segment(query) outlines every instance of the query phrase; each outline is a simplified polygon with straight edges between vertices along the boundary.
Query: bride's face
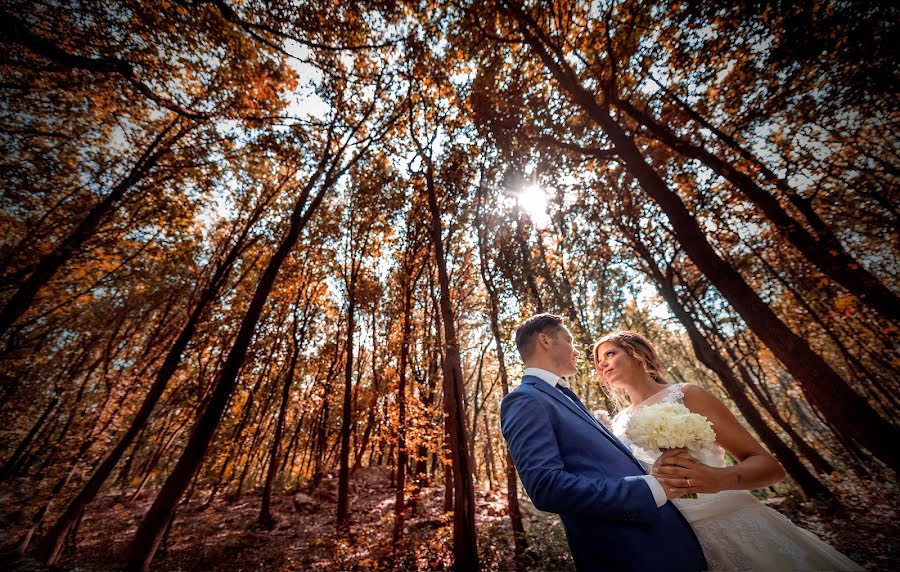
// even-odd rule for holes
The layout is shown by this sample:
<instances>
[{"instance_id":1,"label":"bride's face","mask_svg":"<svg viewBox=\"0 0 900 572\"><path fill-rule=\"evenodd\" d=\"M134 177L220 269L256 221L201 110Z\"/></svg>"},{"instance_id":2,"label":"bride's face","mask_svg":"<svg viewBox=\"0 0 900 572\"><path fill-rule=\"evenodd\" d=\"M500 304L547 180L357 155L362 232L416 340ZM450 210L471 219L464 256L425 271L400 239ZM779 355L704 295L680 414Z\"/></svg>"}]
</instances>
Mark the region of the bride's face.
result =
<instances>
[{"instance_id":1,"label":"bride's face","mask_svg":"<svg viewBox=\"0 0 900 572\"><path fill-rule=\"evenodd\" d=\"M597 352L597 367L598 375L612 388L623 388L641 378L645 373L640 363L623 349L611 342L603 342Z\"/></svg>"}]
</instances>

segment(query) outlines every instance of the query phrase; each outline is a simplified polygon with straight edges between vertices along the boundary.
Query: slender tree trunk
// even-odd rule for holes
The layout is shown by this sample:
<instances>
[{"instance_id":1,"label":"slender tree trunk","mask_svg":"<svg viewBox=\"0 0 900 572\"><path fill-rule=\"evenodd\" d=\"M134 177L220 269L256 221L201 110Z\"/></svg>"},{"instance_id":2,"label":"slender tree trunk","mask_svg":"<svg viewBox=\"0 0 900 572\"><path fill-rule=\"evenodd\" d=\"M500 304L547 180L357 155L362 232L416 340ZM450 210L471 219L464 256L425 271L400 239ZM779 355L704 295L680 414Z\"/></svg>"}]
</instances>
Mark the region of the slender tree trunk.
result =
<instances>
[{"instance_id":1,"label":"slender tree trunk","mask_svg":"<svg viewBox=\"0 0 900 572\"><path fill-rule=\"evenodd\" d=\"M246 231L240 240L236 241L222 262L216 269L208 285L200 296L186 323L167 353L166 357L140 407L127 429L78 493L69 503L41 542L39 549L39 557L50 565L54 565L58 560L66 537L79 515L96 496L116 465L132 443L135 437L144 427L156 405L178 368L183 354L210 303L214 299L225 282L238 256L246 244L243 240L246 235Z\"/></svg>"},{"instance_id":2,"label":"slender tree trunk","mask_svg":"<svg viewBox=\"0 0 900 572\"><path fill-rule=\"evenodd\" d=\"M47 419L56 408L60 401L58 397L54 397L49 403L32 427L13 453L0 470L0 484L7 479L15 470L16 465L22 455L30 446L35 437L44 426Z\"/></svg>"},{"instance_id":3,"label":"slender tree trunk","mask_svg":"<svg viewBox=\"0 0 900 572\"><path fill-rule=\"evenodd\" d=\"M408 505L411 513L418 514L419 506L419 496L423 488L429 485L428 457L429 453L425 444L420 443L417 447L414 455L415 461L412 473L413 477L413 486ZM428 363L428 369L422 402L423 408L428 410L434 402L435 396L435 387L437 372L434 366L438 361L434 356L433 352L429 352Z\"/></svg>"},{"instance_id":4,"label":"slender tree trunk","mask_svg":"<svg viewBox=\"0 0 900 572\"><path fill-rule=\"evenodd\" d=\"M795 453L788 447L768 425L748 397L736 376L723 357L715 351L699 330L689 313L681 303L670 277L664 275L647 247L635 236L631 236L633 247L645 262L664 299L673 313L685 328L697 358L705 365L717 374L725 389L743 416L763 441L772 451L788 472L808 496L822 498L830 498L830 492L802 463Z\"/></svg>"},{"instance_id":5,"label":"slender tree trunk","mask_svg":"<svg viewBox=\"0 0 900 572\"><path fill-rule=\"evenodd\" d=\"M279 447L282 436L290 394L301 349L306 336L306 331L308 316L308 309L304 306L302 324L300 324L300 317L295 309L293 318L292 331L292 351L285 379L283 384L278 416L274 433L267 472L263 491L259 521L262 528L271 529L274 525L274 519L271 514L270 503L272 488L279 465ZM300 303L298 298L295 308Z\"/></svg>"},{"instance_id":6,"label":"slender tree trunk","mask_svg":"<svg viewBox=\"0 0 900 572\"><path fill-rule=\"evenodd\" d=\"M70 435L70 429L78 415L79 409L89 384L90 379L99 367L103 357L99 357L88 366L82 375L82 380L77 391L66 420L56 433L55 440L52 445L48 445L53 438L52 433L48 431L43 439L34 443L33 449L50 449L45 454L43 462L38 468L39 473L57 461L60 449L64 448L66 438ZM22 460L14 470L13 474L24 473L29 470L33 464L37 462L38 452ZM58 418L53 420L58 421Z\"/></svg>"},{"instance_id":7,"label":"slender tree trunk","mask_svg":"<svg viewBox=\"0 0 900 572\"><path fill-rule=\"evenodd\" d=\"M809 232L804 226L783 209L777 198L761 187L748 175L706 149L678 136L672 129L657 121L647 112L639 109L626 100L616 99L614 104L647 128L651 133L668 146L685 157L698 160L731 183L746 197L756 205L790 243L821 271L889 320L900 320L900 297L889 289L849 253L835 234L813 209L811 202L802 198L782 179L777 177L770 170L765 169L767 179L779 188L803 216L813 233Z\"/></svg>"},{"instance_id":8,"label":"slender tree trunk","mask_svg":"<svg viewBox=\"0 0 900 572\"><path fill-rule=\"evenodd\" d=\"M503 397L509 393L509 383L503 347L503 337L499 324L499 298L490 273L484 222L482 218L483 198L483 190L480 186L476 219L478 238L480 273L488 295L489 324L494 342ZM506 478L508 511L514 539L514 548L516 557L520 559L527 551L528 545L518 498L518 482L515 467L508 449L504 447L505 474Z\"/></svg>"},{"instance_id":9,"label":"slender tree trunk","mask_svg":"<svg viewBox=\"0 0 900 572\"><path fill-rule=\"evenodd\" d=\"M526 285L530 293L535 305L535 312L542 313L546 311L541 294L534 279L532 259L533 259L525 226L523 222L523 214L517 210L516 215L516 241L523 266Z\"/></svg>"},{"instance_id":10,"label":"slender tree trunk","mask_svg":"<svg viewBox=\"0 0 900 572\"><path fill-rule=\"evenodd\" d=\"M377 305L373 305L372 310L372 353L370 362L372 373L372 386L373 402L368 408L365 429L356 450L353 468L351 475L361 466L363 456L366 450L369 446L371 437L376 424L376 416L379 393L381 388L381 382L382 376L378 369L377 354L378 341L376 335L377 331L376 318ZM370 465L372 454L370 451ZM356 387L359 388L359 382Z\"/></svg>"},{"instance_id":11,"label":"slender tree trunk","mask_svg":"<svg viewBox=\"0 0 900 572\"><path fill-rule=\"evenodd\" d=\"M354 268L348 285L348 306L347 315L348 325L345 343L344 387L342 409L342 418L340 434L340 463L338 477L338 491L336 524L339 530L346 532L349 528L349 465L350 443L350 428L352 408L352 397L354 362L353 357L353 340L355 335L356 287L356 273Z\"/></svg>"},{"instance_id":12,"label":"slender tree trunk","mask_svg":"<svg viewBox=\"0 0 900 572\"><path fill-rule=\"evenodd\" d=\"M449 440L453 471L454 495L454 569L477 571L480 567L478 555L475 522L474 486L466 434L466 415L464 409L464 381L462 373L458 341L452 306L449 279L442 237L441 214L437 201L433 169L428 157L426 171L426 184L430 218L431 235L440 288L440 304L444 335L444 406L449 432Z\"/></svg>"},{"instance_id":13,"label":"slender tree trunk","mask_svg":"<svg viewBox=\"0 0 900 572\"><path fill-rule=\"evenodd\" d=\"M343 354L342 346L339 342L343 323L339 323L336 329L333 356L323 384L323 394L321 410L316 423L313 452L313 472L309 487L309 491L314 491L320 484L324 474L325 457L327 445L327 424L330 413L330 403L332 382L336 376L336 368Z\"/></svg>"},{"instance_id":14,"label":"slender tree trunk","mask_svg":"<svg viewBox=\"0 0 900 572\"><path fill-rule=\"evenodd\" d=\"M491 436L491 432L487 416L483 416L482 419L485 437L485 445L484 449L485 453L485 464L488 480L489 490L493 490L495 488L494 483L496 474L496 470L493 449L493 440Z\"/></svg>"},{"instance_id":15,"label":"slender tree trunk","mask_svg":"<svg viewBox=\"0 0 900 572\"><path fill-rule=\"evenodd\" d=\"M202 462L211 440L234 389L237 378L266 302L283 263L296 243L309 218L318 206L333 181L327 177L314 199L307 205L311 191L320 178L326 159L324 155L318 171L312 176L295 203L288 228L262 274L231 349L226 359L207 405L195 426L183 452L156 499L140 525L128 549L127 569L147 571L166 527L181 496Z\"/></svg>"},{"instance_id":16,"label":"slender tree trunk","mask_svg":"<svg viewBox=\"0 0 900 572\"><path fill-rule=\"evenodd\" d=\"M404 314L403 319L399 363L397 396L398 404L398 425L396 479L395 506L394 510L395 516L392 537L392 546L396 549L402 540L404 527L405 504L406 466L408 459L406 433L406 378L409 349L408 348L411 326L411 296L412 286L406 280L405 285L403 307Z\"/></svg>"},{"instance_id":17,"label":"slender tree trunk","mask_svg":"<svg viewBox=\"0 0 900 572\"><path fill-rule=\"evenodd\" d=\"M175 441L188 422L186 421L175 427L171 434L167 435L161 432L162 437L159 445L153 455L149 458L147 463L142 468L143 476L139 485L128 500L127 504L133 503L140 495L144 487L163 458L169 451L171 446Z\"/></svg>"},{"instance_id":18,"label":"slender tree trunk","mask_svg":"<svg viewBox=\"0 0 900 572\"><path fill-rule=\"evenodd\" d=\"M535 51L563 89L610 138L618 155L646 192L660 207L670 220L674 235L697 266L794 377L812 406L819 410L832 428L846 440L860 445L894 469L900 469L900 430L885 419L817 354L812 350L807 341L796 335L758 295L747 283L739 273L716 253L696 219L642 155L633 139L609 114L608 109L596 102L591 92L579 85L575 74L564 60L559 61L548 53L546 46L532 33L533 25L519 9L512 13L523 22L520 28L528 43Z\"/></svg>"},{"instance_id":19,"label":"slender tree trunk","mask_svg":"<svg viewBox=\"0 0 900 572\"><path fill-rule=\"evenodd\" d=\"M472 411L471 420L467 427L468 447L472 461L472 472L476 482L479 480L480 474L477 459L477 448L476 444L478 427L477 423L480 412L479 399L484 390L483 388L484 380L483 366L485 353L490 344L488 343L480 355L477 368L474 374L475 378L475 386L472 398L471 405L467 404L467 409Z\"/></svg>"},{"instance_id":20,"label":"slender tree trunk","mask_svg":"<svg viewBox=\"0 0 900 572\"><path fill-rule=\"evenodd\" d=\"M116 480L117 485L121 489L126 488L130 480L131 472L131 468L138 453L143 446L146 438L147 424L143 427L134 440L130 452L125 459L119 470Z\"/></svg>"},{"instance_id":21,"label":"slender tree trunk","mask_svg":"<svg viewBox=\"0 0 900 572\"><path fill-rule=\"evenodd\" d=\"M21 317L31 306L39 290L49 282L59 269L78 253L86 241L91 238L129 190L150 172L162 156L168 153L174 143L188 132L188 128L183 128L170 140L166 142L166 137L180 120L176 119L158 134L126 176L102 199L91 209L75 229L37 263L33 271L6 302L0 312L0 336L6 333L17 319Z\"/></svg>"},{"instance_id":22,"label":"slender tree trunk","mask_svg":"<svg viewBox=\"0 0 900 572\"><path fill-rule=\"evenodd\" d=\"M444 497L443 500L443 512L448 513L452 512L454 508L454 488L453 469L451 465L447 463L440 463L443 470Z\"/></svg>"},{"instance_id":23,"label":"slender tree trunk","mask_svg":"<svg viewBox=\"0 0 900 572\"><path fill-rule=\"evenodd\" d=\"M282 472L282 481L285 475L292 475L296 467L297 458L299 453L302 457L306 452L299 452L300 442L299 437L305 426L307 411L305 408L301 408L301 412L296 422L290 439L281 462L280 469ZM301 403L306 402L307 395L304 395L301 399Z\"/></svg>"},{"instance_id":24,"label":"slender tree trunk","mask_svg":"<svg viewBox=\"0 0 900 572\"><path fill-rule=\"evenodd\" d=\"M17 553L23 556L26 552L35 532L40 526L48 512L53 501L66 485L70 482L76 471L78 465L85 452L93 442L93 438L85 442L76 456L70 465L69 469L64 476L57 480L50 492L49 497L38 511L33 516L29 526L20 540L17 547ZM80 519L80 514L76 519Z\"/></svg>"},{"instance_id":25,"label":"slender tree trunk","mask_svg":"<svg viewBox=\"0 0 900 572\"><path fill-rule=\"evenodd\" d=\"M261 444L268 432L268 423L265 423L265 412L268 411L271 404L272 392L267 392L267 398L263 403L260 409L261 413L259 421L255 425L249 448L250 453L247 457L242 469L237 486L231 497L233 499L239 499L243 494L243 489L247 476L251 474L251 469L255 469L257 465L256 461L261 457L265 463L266 454L265 449Z\"/></svg>"},{"instance_id":26,"label":"slender tree trunk","mask_svg":"<svg viewBox=\"0 0 900 572\"><path fill-rule=\"evenodd\" d=\"M240 419L232 428L228 438L224 440L227 445L227 451L225 458L233 462L223 462L218 478L204 506L211 504L215 495L223 484L232 482L237 475L239 486L227 496L233 499L239 496L241 486L246 475L249 459L241 464L241 445L244 441L244 432L250 423L255 410L255 400L264 382L268 377L276 362L275 357L281 343L277 342L269 344L269 352L262 362L264 366L262 372L254 377L255 381L247 393L248 397L242 406ZM256 450L253 445L259 433L259 426L257 425L254 434L250 437L252 446L245 448L252 453ZM227 478L225 476L226 468L230 468ZM266 410L265 405L260 407L261 412ZM240 465L240 476L236 473Z\"/></svg>"}]
</instances>

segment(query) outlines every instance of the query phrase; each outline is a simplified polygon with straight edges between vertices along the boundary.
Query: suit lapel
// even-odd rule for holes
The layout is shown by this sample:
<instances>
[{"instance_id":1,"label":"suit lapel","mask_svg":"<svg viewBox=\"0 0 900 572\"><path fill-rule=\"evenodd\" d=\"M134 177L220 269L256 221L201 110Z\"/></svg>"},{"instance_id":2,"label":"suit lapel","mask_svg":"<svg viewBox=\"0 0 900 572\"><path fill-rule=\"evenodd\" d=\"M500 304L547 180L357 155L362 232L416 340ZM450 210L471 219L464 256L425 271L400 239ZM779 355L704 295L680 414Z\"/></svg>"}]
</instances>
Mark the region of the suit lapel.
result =
<instances>
[{"instance_id":1,"label":"suit lapel","mask_svg":"<svg viewBox=\"0 0 900 572\"><path fill-rule=\"evenodd\" d=\"M576 415L599 431L617 447L636 462L640 466L629 449L606 428L589 413L584 405L579 403L575 403L558 389L552 386L543 380L533 376L526 376L522 381L531 384L549 396L566 406L569 410L573 411Z\"/></svg>"}]
</instances>

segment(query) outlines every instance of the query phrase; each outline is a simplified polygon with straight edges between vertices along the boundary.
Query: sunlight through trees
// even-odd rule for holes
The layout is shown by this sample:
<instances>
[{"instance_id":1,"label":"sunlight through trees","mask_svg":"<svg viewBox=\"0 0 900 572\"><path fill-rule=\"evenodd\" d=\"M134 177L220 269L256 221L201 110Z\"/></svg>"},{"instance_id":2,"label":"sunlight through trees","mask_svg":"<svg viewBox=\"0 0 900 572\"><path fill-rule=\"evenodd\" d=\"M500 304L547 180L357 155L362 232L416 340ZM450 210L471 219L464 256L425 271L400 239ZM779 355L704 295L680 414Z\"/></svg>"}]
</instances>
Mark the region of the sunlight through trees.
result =
<instances>
[{"instance_id":1,"label":"sunlight through trees","mask_svg":"<svg viewBox=\"0 0 900 572\"><path fill-rule=\"evenodd\" d=\"M183 530L210 544L217 526L253 528L254 534L297 534L272 561L244 567L420 569L500 569L568 566L518 483L499 428L499 403L523 372L511 335L521 320L539 311L562 314L581 349L615 328L640 330L658 345L672 382L696 383L722 398L784 466L790 479L760 496L816 501L836 514L873 506L896 509L892 484L899 462L900 243L895 52L886 45L897 22L896 8L886 3L799 2L789 5L658 1L269 2L260 0L59 2L1 2L0 241L0 507L5 552L51 565L130 569L239 567L217 548L190 551ZM572 385L592 408L612 409L586 357ZM220 503L228 503L250 521L218 523Z\"/></svg>"}]
</instances>

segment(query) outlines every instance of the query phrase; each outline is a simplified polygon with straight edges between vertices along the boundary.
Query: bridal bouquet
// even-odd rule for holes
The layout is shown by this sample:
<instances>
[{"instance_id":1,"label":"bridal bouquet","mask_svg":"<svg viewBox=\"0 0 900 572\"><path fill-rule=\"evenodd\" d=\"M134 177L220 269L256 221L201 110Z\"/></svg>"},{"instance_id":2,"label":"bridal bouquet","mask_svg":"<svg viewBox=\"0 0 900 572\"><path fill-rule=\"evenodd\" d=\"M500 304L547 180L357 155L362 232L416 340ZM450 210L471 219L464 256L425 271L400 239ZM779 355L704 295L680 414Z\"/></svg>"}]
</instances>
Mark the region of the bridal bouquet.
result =
<instances>
[{"instance_id":1,"label":"bridal bouquet","mask_svg":"<svg viewBox=\"0 0 900 572\"><path fill-rule=\"evenodd\" d=\"M627 438L638 447L648 451L656 450L661 451L672 448L683 448L693 451L699 451L715 444L715 434L707 417L691 412L686 406L676 403L660 403L639 408L628 421L625 433ZM692 494L682 498L697 498Z\"/></svg>"}]
</instances>

